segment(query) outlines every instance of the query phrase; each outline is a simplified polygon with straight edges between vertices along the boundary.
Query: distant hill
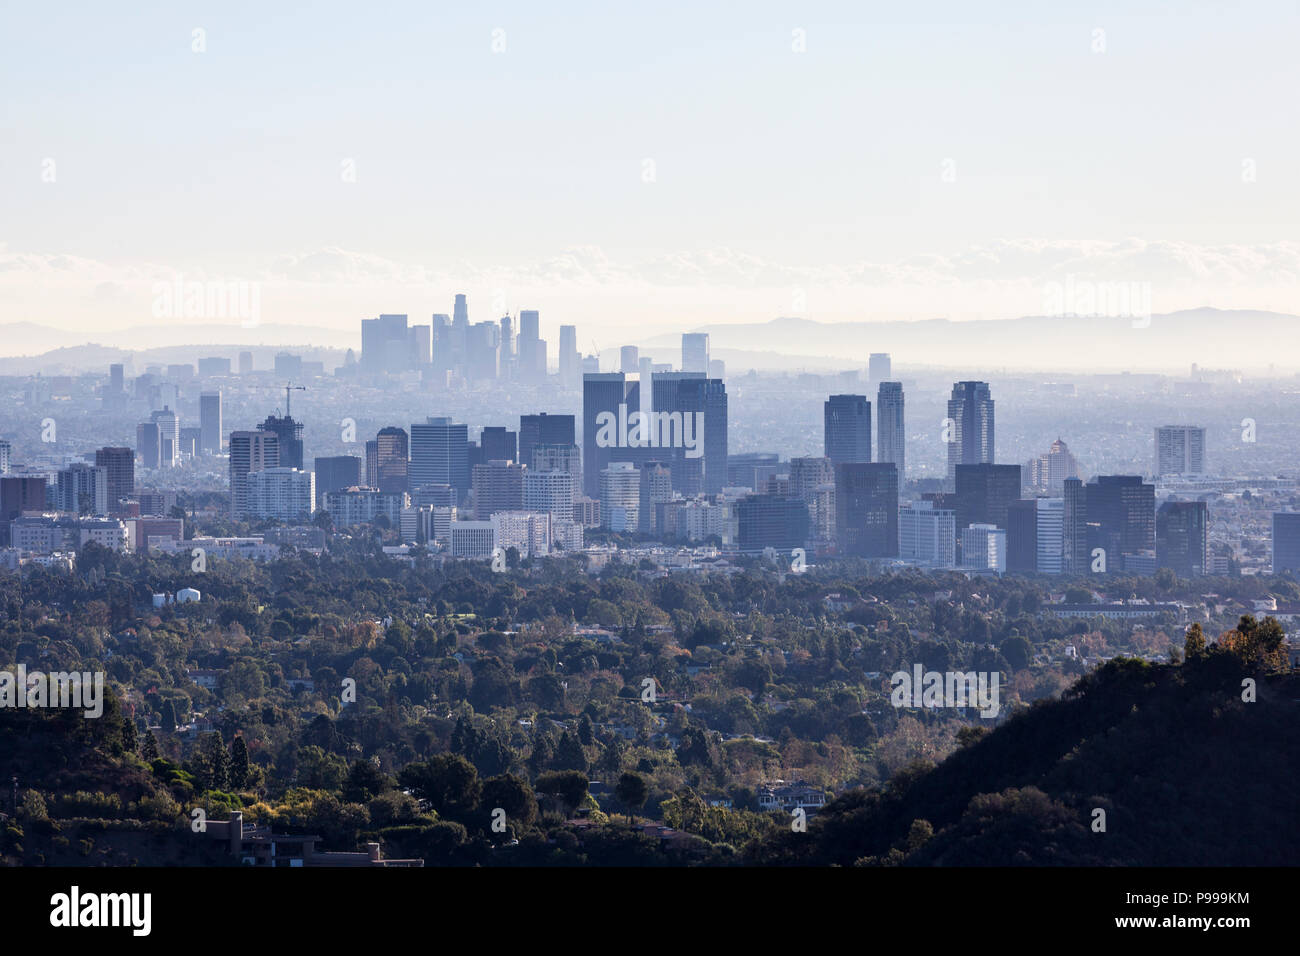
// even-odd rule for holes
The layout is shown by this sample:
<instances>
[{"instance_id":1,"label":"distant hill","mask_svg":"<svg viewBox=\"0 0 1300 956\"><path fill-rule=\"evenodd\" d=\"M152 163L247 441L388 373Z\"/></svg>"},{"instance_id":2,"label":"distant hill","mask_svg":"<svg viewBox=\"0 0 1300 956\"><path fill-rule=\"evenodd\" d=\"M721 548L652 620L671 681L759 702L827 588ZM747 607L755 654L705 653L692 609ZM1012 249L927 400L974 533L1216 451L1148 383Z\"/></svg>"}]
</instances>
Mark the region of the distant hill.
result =
<instances>
[{"instance_id":1,"label":"distant hill","mask_svg":"<svg viewBox=\"0 0 1300 956\"><path fill-rule=\"evenodd\" d=\"M1063 700L1041 702L929 769L917 768L897 776L883 793L859 789L840 796L810 821L807 834L787 833L758 849L754 862L808 865L842 864L965 865L1063 865L1228 866L1293 865L1300 856L1300 824L1295 811L1294 781L1300 769L1300 673L1260 678L1256 703L1241 701L1241 681L1248 673L1233 655L1224 653L1176 666L1117 659L1081 679ZM1096 807L1106 811L1106 832L1091 829Z\"/></svg>"},{"instance_id":2,"label":"distant hill","mask_svg":"<svg viewBox=\"0 0 1300 956\"><path fill-rule=\"evenodd\" d=\"M808 357L834 356L841 367L866 364L870 352L891 352L895 361L916 365L960 365L968 367L1084 368L1100 370L1185 369L1195 362L1210 368L1263 368L1275 362L1291 370L1300 369L1300 317L1281 313L1203 309L1152 315L1148 321L1128 318L1073 318L1034 316L1001 320L952 321L941 318L911 321L824 323L802 318L780 318L761 323L708 325L689 330L709 333L713 357L727 358L726 351L773 354L785 368L808 365ZM680 335L662 335L643 343L648 350L665 354L680 348ZM729 361L729 372L747 367L742 354Z\"/></svg>"}]
</instances>

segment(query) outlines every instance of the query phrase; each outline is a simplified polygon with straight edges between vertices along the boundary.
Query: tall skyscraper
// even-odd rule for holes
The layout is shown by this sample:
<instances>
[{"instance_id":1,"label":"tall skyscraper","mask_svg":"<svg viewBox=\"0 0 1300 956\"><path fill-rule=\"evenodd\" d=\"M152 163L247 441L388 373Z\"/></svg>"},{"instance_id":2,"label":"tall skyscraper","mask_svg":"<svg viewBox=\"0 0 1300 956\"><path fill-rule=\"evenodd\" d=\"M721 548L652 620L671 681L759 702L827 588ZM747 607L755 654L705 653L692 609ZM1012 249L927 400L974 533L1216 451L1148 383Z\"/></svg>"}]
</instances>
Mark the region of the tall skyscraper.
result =
<instances>
[{"instance_id":1,"label":"tall skyscraper","mask_svg":"<svg viewBox=\"0 0 1300 956\"><path fill-rule=\"evenodd\" d=\"M136 443L136 452L142 468L153 470L161 467L161 430L157 421L142 422L137 426Z\"/></svg>"},{"instance_id":2,"label":"tall skyscraper","mask_svg":"<svg viewBox=\"0 0 1300 956\"><path fill-rule=\"evenodd\" d=\"M869 357L868 374L870 383L878 385L890 380L892 376L891 357L889 353L871 353Z\"/></svg>"},{"instance_id":3,"label":"tall skyscraper","mask_svg":"<svg viewBox=\"0 0 1300 956\"><path fill-rule=\"evenodd\" d=\"M1208 572L1208 507L1206 501L1165 501L1156 513L1156 554L1158 567L1172 569L1179 578L1199 577Z\"/></svg>"},{"instance_id":4,"label":"tall skyscraper","mask_svg":"<svg viewBox=\"0 0 1300 956\"><path fill-rule=\"evenodd\" d=\"M844 463L868 463L872 460L871 437L871 406L863 395L831 395L824 405L824 454L835 466Z\"/></svg>"},{"instance_id":5,"label":"tall skyscraper","mask_svg":"<svg viewBox=\"0 0 1300 956\"><path fill-rule=\"evenodd\" d=\"M518 345L518 357L517 362L520 380L529 383L537 383L545 380L546 364L545 348L540 339L539 330L539 312L535 310L522 310L519 314L520 327Z\"/></svg>"},{"instance_id":6,"label":"tall skyscraper","mask_svg":"<svg viewBox=\"0 0 1300 956\"><path fill-rule=\"evenodd\" d=\"M456 353L453 344L453 329L451 317L445 314L433 314L432 319L432 363L435 371L445 373L458 367L460 358Z\"/></svg>"},{"instance_id":7,"label":"tall skyscraper","mask_svg":"<svg viewBox=\"0 0 1300 956\"><path fill-rule=\"evenodd\" d=\"M175 467L179 462L180 451L179 444L180 431L178 415L170 407L165 406L161 411L155 411L151 413L151 420L158 425L159 433L159 466L164 468Z\"/></svg>"},{"instance_id":8,"label":"tall skyscraper","mask_svg":"<svg viewBox=\"0 0 1300 956\"><path fill-rule=\"evenodd\" d=\"M1300 512L1274 512L1272 516L1272 557L1271 568L1273 574L1289 574L1300 577Z\"/></svg>"},{"instance_id":9,"label":"tall skyscraper","mask_svg":"<svg viewBox=\"0 0 1300 956\"><path fill-rule=\"evenodd\" d=\"M836 532L841 554L872 558L897 557L899 552L898 516L899 512L897 467L892 463L840 462L835 465Z\"/></svg>"},{"instance_id":10,"label":"tall skyscraper","mask_svg":"<svg viewBox=\"0 0 1300 956\"><path fill-rule=\"evenodd\" d=\"M401 372L417 367L417 356L412 348L413 340L408 325L408 316L404 314L381 314L377 319L362 319L362 354L360 360L361 371L370 375Z\"/></svg>"},{"instance_id":11,"label":"tall skyscraper","mask_svg":"<svg viewBox=\"0 0 1300 956\"><path fill-rule=\"evenodd\" d=\"M254 360L252 351L240 351L238 358L239 375L244 375L251 374L254 369Z\"/></svg>"},{"instance_id":12,"label":"tall skyscraper","mask_svg":"<svg viewBox=\"0 0 1300 956\"><path fill-rule=\"evenodd\" d=\"M272 432L257 430L253 431L236 431L231 433L229 443L229 469L231 496L231 515L234 520L244 520L248 515L246 477L250 473L280 466L278 436Z\"/></svg>"},{"instance_id":13,"label":"tall skyscraper","mask_svg":"<svg viewBox=\"0 0 1300 956\"><path fill-rule=\"evenodd\" d=\"M10 470L12 453L12 446L10 442L6 440L0 440L0 475L8 474Z\"/></svg>"},{"instance_id":14,"label":"tall skyscraper","mask_svg":"<svg viewBox=\"0 0 1300 956\"><path fill-rule=\"evenodd\" d=\"M414 492L424 486L437 484L448 485L456 490L458 501L464 499L470 491L470 471L468 455L468 425L454 423L447 417L429 417L424 424L412 424L411 432L410 490Z\"/></svg>"},{"instance_id":15,"label":"tall skyscraper","mask_svg":"<svg viewBox=\"0 0 1300 956\"><path fill-rule=\"evenodd\" d=\"M1068 478L1063 481L1062 515L1062 572L1080 575L1090 573L1090 557L1088 545L1087 516L1087 498L1084 484L1079 478Z\"/></svg>"},{"instance_id":16,"label":"tall skyscraper","mask_svg":"<svg viewBox=\"0 0 1300 956\"><path fill-rule=\"evenodd\" d=\"M200 424L201 434L200 451L209 454L219 454L224 448L224 435L222 421L222 392L218 390L200 393Z\"/></svg>"},{"instance_id":17,"label":"tall skyscraper","mask_svg":"<svg viewBox=\"0 0 1300 956\"><path fill-rule=\"evenodd\" d=\"M572 388L578 385L581 373L581 357L577 346L576 335L576 325L560 325L560 331L558 361L561 384L567 388Z\"/></svg>"},{"instance_id":18,"label":"tall skyscraper","mask_svg":"<svg viewBox=\"0 0 1300 956\"><path fill-rule=\"evenodd\" d=\"M636 346L622 346L620 350L620 371L626 374L640 374L640 367L639 348Z\"/></svg>"},{"instance_id":19,"label":"tall skyscraper","mask_svg":"<svg viewBox=\"0 0 1300 956\"><path fill-rule=\"evenodd\" d=\"M643 460L642 450L625 443L626 431L623 426L629 414L640 409L639 381L629 379L622 373L586 373L583 379L583 469L584 491L588 497L599 498L601 475L612 462L638 462ZM619 424L614 430L614 442L601 441L597 418L603 413L610 413Z\"/></svg>"},{"instance_id":20,"label":"tall skyscraper","mask_svg":"<svg viewBox=\"0 0 1300 956\"><path fill-rule=\"evenodd\" d=\"M682 338L682 353L681 372L696 372L707 376L709 372L710 350L709 337L708 333L683 333Z\"/></svg>"},{"instance_id":21,"label":"tall skyscraper","mask_svg":"<svg viewBox=\"0 0 1300 956\"><path fill-rule=\"evenodd\" d=\"M903 388L900 382L880 381L877 398L877 450L876 461L881 462L892 462L897 466L900 483L905 482L906 474L905 445L906 441Z\"/></svg>"},{"instance_id":22,"label":"tall skyscraper","mask_svg":"<svg viewBox=\"0 0 1300 956\"><path fill-rule=\"evenodd\" d=\"M408 491L408 479L410 455L410 444L408 434L403 428L389 425L378 432L375 441L375 476L369 480L382 493L401 493Z\"/></svg>"},{"instance_id":23,"label":"tall skyscraper","mask_svg":"<svg viewBox=\"0 0 1300 956\"><path fill-rule=\"evenodd\" d=\"M1155 428L1155 477L1170 475L1191 475L1204 474L1206 470L1205 445L1205 431L1204 427L1171 425Z\"/></svg>"},{"instance_id":24,"label":"tall skyscraper","mask_svg":"<svg viewBox=\"0 0 1300 956\"><path fill-rule=\"evenodd\" d=\"M945 422L948 435L948 481L955 481L956 465L990 463L994 461L994 404L987 382L963 381L954 384L947 408L949 421Z\"/></svg>"},{"instance_id":25,"label":"tall skyscraper","mask_svg":"<svg viewBox=\"0 0 1300 956\"><path fill-rule=\"evenodd\" d=\"M533 459L534 450L537 445L571 445L575 443L575 419L573 415L550 415L546 413L520 415L520 425L518 435L518 462L532 468L537 467Z\"/></svg>"},{"instance_id":26,"label":"tall skyscraper","mask_svg":"<svg viewBox=\"0 0 1300 956\"><path fill-rule=\"evenodd\" d=\"M106 498L108 513L118 512L120 499L129 498L134 494L134 454L132 449L123 447L104 447L96 450L95 464L106 469Z\"/></svg>"},{"instance_id":27,"label":"tall skyscraper","mask_svg":"<svg viewBox=\"0 0 1300 956\"><path fill-rule=\"evenodd\" d=\"M725 386L720 380L709 379L697 373L670 373L653 374L651 409L655 415L659 448L647 449L646 456L664 461L671 470L674 489L687 496L720 493L726 482L728 447L728 401ZM682 434L680 443L675 437L679 416ZM694 440L695 448L686 447L689 438Z\"/></svg>"}]
</instances>

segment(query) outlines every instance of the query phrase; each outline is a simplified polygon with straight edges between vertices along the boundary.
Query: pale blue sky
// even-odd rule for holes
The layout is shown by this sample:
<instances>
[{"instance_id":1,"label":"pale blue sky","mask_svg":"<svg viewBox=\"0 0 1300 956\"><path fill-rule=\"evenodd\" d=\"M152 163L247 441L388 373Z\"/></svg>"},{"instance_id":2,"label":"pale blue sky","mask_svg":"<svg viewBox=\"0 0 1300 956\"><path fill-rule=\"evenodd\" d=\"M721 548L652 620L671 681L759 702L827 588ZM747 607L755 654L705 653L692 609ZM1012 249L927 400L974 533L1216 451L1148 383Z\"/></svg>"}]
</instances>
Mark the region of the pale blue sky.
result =
<instances>
[{"instance_id":1,"label":"pale blue sky","mask_svg":"<svg viewBox=\"0 0 1300 956\"><path fill-rule=\"evenodd\" d=\"M679 323L692 298L668 290L699 285L700 315L742 321L790 313L791 287L807 288L808 314L830 320L892 313L953 314L958 299L983 315L1030 311L1064 259L1072 271L1154 283L1156 306L1229 305L1285 309L1297 284L1300 145L1295 117L1297 9L1296 3L996 3L842 3L615 4L227 3L8 4L0 31L0 275L0 321L31 319L35 303L56 301L69 327L131 322L142 281L171 271L266 281L280 320L333 324L384 311L450 311L450 293L465 287L482 302L503 286L509 309L536 307L555 322L614 312L637 321ZM191 52L193 28L206 30L206 53ZM794 29L806 30L806 53L792 52ZM56 182L41 182L44 159L55 160ZM77 281L100 291L96 299L70 293ZM384 285L407 290L365 306ZM343 160L355 161L356 183L342 182ZM504 30L506 51L492 53L493 29ZM1094 29L1104 30L1105 53L1093 53ZM1255 162L1256 181L1242 182L1244 160ZM643 160L654 160L655 182L643 182Z\"/></svg>"}]
</instances>

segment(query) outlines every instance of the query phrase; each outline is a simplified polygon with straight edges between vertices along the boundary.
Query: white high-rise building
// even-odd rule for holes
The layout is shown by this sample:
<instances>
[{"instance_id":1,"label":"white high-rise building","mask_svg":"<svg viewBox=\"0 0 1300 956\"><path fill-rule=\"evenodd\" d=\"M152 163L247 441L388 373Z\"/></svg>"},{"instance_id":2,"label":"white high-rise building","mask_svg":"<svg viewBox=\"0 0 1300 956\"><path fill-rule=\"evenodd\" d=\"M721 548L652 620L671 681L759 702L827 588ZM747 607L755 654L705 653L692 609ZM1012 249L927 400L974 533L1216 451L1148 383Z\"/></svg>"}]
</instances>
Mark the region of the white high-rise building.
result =
<instances>
[{"instance_id":1,"label":"white high-rise building","mask_svg":"<svg viewBox=\"0 0 1300 956\"><path fill-rule=\"evenodd\" d=\"M536 557L549 555L551 548L551 514L542 512L522 511L499 511L494 513L491 520L496 536L496 547L507 549L513 547L518 550L521 557Z\"/></svg>"},{"instance_id":2,"label":"white high-rise building","mask_svg":"<svg viewBox=\"0 0 1300 956\"><path fill-rule=\"evenodd\" d=\"M956 562L956 548L955 511L950 509L936 509L932 501L918 501L899 508L900 558L917 562L931 568L953 568Z\"/></svg>"},{"instance_id":3,"label":"white high-rise building","mask_svg":"<svg viewBox=\"0 0 1300 956\"><path fill-rule=\"evenodd\" d=\"M478 559L491 557L496 546L496 524L492 521L468 521L452 520L450 524L450 549L453 557Z\"/></svg>"},{"instance_id":4,"label":"white high-rise building","mask_svg":"<svg viewBox=\"0 0 1300 956\"><path fill-rule=\"evenodd\" d=\"M891 462L896 465L900 487L906 479L904 395L901 382L882 381L879 385L876 405L877 417L877 462Z\"/></svg>"},{"instance_id":5,"label":"white high-rise building","mask_svg":"<svg viewBox=\"0 0 1300 956\"><path fill-rule=\"evenodd\" d=\"M962 568L972 570L991 570L1002 574L1006 569L1006 531L992 524L979 523L968 526L962 531Z\"/></svg>"},{"instance_id":6,"label":"white high-rise building","mask_svg":"<svg viewBox=\"0 0 1300 956\"><path fill-rule=\"evenodd\" d=\"M1204 427L1171 425L1155 428L1155 450L1156 454L1155 473L1156 477L1167 475L1197 475L1205 473L1205 431Z\"/></svg>"},{"instance_id":7,"label":"white high-rise building","mask_svg":"<svg viewBox=\"0 0 1300 956\"><path fill-rule=\"evenodd\" d=\"M1052 574L1060 574L1063 570L1064 498L1038 498L1037 503L1037 540L1036 569L1039 573Z\"/></svg>"},{"instance_id":8,"label":"white high-rise building","mask_svg":"<svg viewBox=\"0 0 1300 956\"><path fill-rule=\"evenodd\" d=\"M247 516L253 519L274 519L289 522L309 517L312 513L315 500L315 473L287 467L274 467L266 470L249 472L245 479L245 502Z\"/></svg>"},{"instance_id":9,"label":"white high-rise building","mask_svg":"<svg viewBox=\"0 0 1300 956\"><path fill-rule=\"evenodd\" d=\"M8 474L10 469L12 451L12 447L10 442L6 440L0 440L0 475Z\"/></svg>"},{"instance_id":10,"label":"white high-rise building","mask_svg":"<svg viewBox=\"0 0 1300 956\"><path fill-rule=\"evenodd\" d=\"M615 531L636 530L638 526L641 482L640 471L633 462L613 462L599 474L599 486L602 526Z\"/></svg>"},{"instance_id":11,"label":"white high-rise building","mask_svg":"<svg viewBox=\"0 0 1300 956\"><path fill-rule=\"evenodd\" d=\"M550 514L556 519L572 519L575 487L574 476L564 471L555 470L538 472L526 471L523 477L523 507L525 511L545 512Z\"/></svg>"}]
</instances>

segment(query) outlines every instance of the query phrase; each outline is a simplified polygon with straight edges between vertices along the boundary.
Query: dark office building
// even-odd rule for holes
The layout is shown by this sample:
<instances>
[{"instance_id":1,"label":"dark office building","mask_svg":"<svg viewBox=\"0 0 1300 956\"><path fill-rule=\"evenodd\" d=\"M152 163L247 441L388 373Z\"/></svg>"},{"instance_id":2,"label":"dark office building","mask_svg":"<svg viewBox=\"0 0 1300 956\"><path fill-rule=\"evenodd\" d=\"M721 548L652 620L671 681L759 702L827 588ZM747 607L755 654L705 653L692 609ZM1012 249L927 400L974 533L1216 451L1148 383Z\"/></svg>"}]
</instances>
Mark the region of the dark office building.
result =
<instances>
[{"instance_id":1,"label":"dark office building","mask_svg":"<svg viewBox=\"0 0 1300 956\"><path fill-rule=\"evenodd\" d=\"M502 460L514 461L519 464L525 464L520 459L518 449L516 432L508 431L504 426L491 426L482 428L479 445L483 462Z\"/></svg>"},{"instance_id":2,"label":"dark office building","mask_svg":"<svg viewBox=\"0 0 1300 956\"><path fill-rule=\"evenodd\" d=\"M303 433L303 424L286 415L282 417L272 415L268 417L260 427L261 430L275 434L279 441L281 466L304 470Z\"/></svg>"},{"instance_id":3,"label":"dark office building","mask_svg":"<svg viewBox=\"0 0 1300 956\"><path fill-rule=\"evenodd\" d=\"M632 429L626 424L631 413L639 411L641 406L639 381L629 380L621 373L585 373L583 377L583 451L582 466L584 493L591 498L600 498L600 475L611 462L632 462L638 464L646 458L641 448L627 445L624 440ZM598 441L598 418L604 413L612 414L615 425L611 441Z\"/></svg>"},{"instance_id":4,"label":"dark office building","mask_svg":"<svg viewBox=\"0 0 1300 956\"><path fill-rule=\"evenodd\" d=\"M787 556L794 548L805 548L809 534L809 516L806 504L800 499L774 495L751 495L740 499L736 503L738 523L739 549L745 552L759 552L770 546Z\"/></svg>"},{"instance_id":5,"label":"dark office building","mask_svg":"<svg viewBox=\"0 0 1300 956\"><path fill-rule=\"evenodd\" d=\"M862 395L832 395L824 404L824 454L835 465L842 463L868 463L872 461L872 438L871 405Z\"/></svg>"},{"instance_id":6,"label":"dark office building","mask_svg":"<svg viewBox=\"0 0 1300 956\"><path fill-rule=\"evenodd\" d=\"M657 416L660 447L647 449L647 455L665 462L672 472L673 489L687 496L720 493L726 483L728 448L728 400L724 383L719 379L711 379L699 373L683 372L652 375L652 407ZM687 436L693 440L694 448L684 447ZM682 441L677 441L679 419Z\"/></svg>"},{"instance_id":7,"label":"dark office building","mask_svg":"<svg viewBox=\"0 0 1300 956\"><path fill-rule=\"evenodd\" d=\"M1034 573L1037 569L1037 526L1038 502L1034 499L1021 499L1010 502L1007 512L1007 546L1006 571L1013 573Z\"/></svg>"},{"instance_id":8,"label":"dark office building","mask_svg":"<svg viewBox=\"0 0 1300 956\"><path fill-rule=\"evenodd\" d=\"M134 474L135 459L133 449L121 447L105 447L96 450L95 465L106 468L107 502L109 513L116 513L120 510L119 501L124 498L132 498L135 489Z\"/></svg>"},{"instance_id":9,"label":"dark office building","mask_svg":"<svg viewBox=\"0 0 1300 956\"><path fill-rule=\"evenodd\" d=\"M521 466L503 458L474 466L472 475L475 519L481 521L489 519L498 511L518 511L523 509L523 477L526 470Z\"/></svg>"},{"instance_id":10,"label":"dark office building","mask_svg":"<svg viewBox=\"0 0 1300 956\"><path fill-rule=\"evenodd\" d=\"M141 422L137 427L137 438L136 453L143 469L159 469L161 465L162 433L161 427L157 421Z\"/></svg>"},{"instance_id":11,"label":"dark office building","mask_svg":"<svg viewBox=\"0 0 1300 956\"><path fill-rule=\"evenodd\" d=\"M1111 572L1124 570L1124 555L1138 556L1141 552L1155 552L1155 486L1143 483L1141 476L1097 476L1085 486L1087 524L1091 526L1088 535L1088 554L1099 547L1105 550L1106 569Z\"/></svg>"},{"instance_id":12,"label":"dark office building","mask_svg":"<svg viewBox=\"0 0 1300 956\"><path fill-rule=\"evenodd\" d=\"M408 491L409 455L409 440L407 432L399 427L389 426L380 430L375 438L374 474L368 477L370 484L381 492L398 493Z\"/></svg>"},{"instance_id":13,"label":"dark office building","mask_svg":"<svg viewBox=\"0 0 1300 956\"><path fill-rule=\"evenodd\" d=\"M1008 529L1008 511L1012 503L1020 499L1021 489L1021 465L971 464L955 466L955 505L957 534L960 541L961 532L971 524L982 523L993 524L1002 529Z\"/></svg>"},{"instance_id":14,"label":"dark office building","mask_svg":"<svg viewBox=\"0 0 1300 956\"><path fill-rule=\"evenodd\" d=\"M362 459L357 456L332 456L314 458L315 486L318 501L322 500L325 493L342 491L355 486L362 486L365 480L362 474Z\"/></svg>"},{"instance_id":15,"label":"dark office building","mask_svg":"<svg viewBox=\"0 0 1300 956\"><path fill-rule=\"evenodd\" d=\"M575 417L571 415L552 415L541 413L521 416L518 437L518 461L530 468L536 467L532 456L537 445L576 445L575 430Z\"/></svg>"},{"instance_id":16,"label":"dark office building","mask_svg":"<svg viewBox=\"0 0 1300 956\"><path fill-rule=\"evenodd\" d=\"M847 462L835 465L836 509L836 534L841 554L870 558L897 557L899 552L898 517L898 467L892 463Z\"/></svg>"},{"instance_id":17,"label":"dark office building","mask_svg":"<svg viewBox=\"0 0 1300 956\"><path fill-rule=\"evenodd\" d=\"M1272 522L1272 573L1277 574L1288 573L1300 577L1300 512L1274 512Z\"/></svg>"},{"instance_id":18,"label":"dark office building","mask_svg":"<svg viewBox=\"0 0 1300 956\"><path fill-rule=\"evenodd\" d=\"M1088 544L1086 493L1083 481L1077 478L1065 478L1063 484L1062 573L1089 574L1091 565Z\"/></svg>"},{"instance_id":19,"label":"dark office building","mask_svg":"<svg viewBox=\"0 0 1300 956\"><path fill-rule=\"evenodd\" d=\"M42 476L0 476L0 542L7 546L10 542L9 533L9 522L26 511L46 511L46 478Z\"/></svg>"},{"instance_id":20,"label":"dark office building","mask_svg":"<svg viewBox=\"0 0 1300 956\"><path fill-rule=\"evenodd\" d=\"M756 491L780 471L780 456L776 453L752 453L728 454L726 487L749 488Z\"/></svg>"},{"instance_id":21,"label":"dark office building","mask_svg":"<svg viewBox=\"0 0 1300 956\"><path fill-rule=\"evenodd\" d=\"M1206 573L1208 562L1208 509L1205 501L1165 501L1156 514L1156 554L1158 568L1171 568L1179 578L1197 577Z\"/></svg>"}]
</instances>

